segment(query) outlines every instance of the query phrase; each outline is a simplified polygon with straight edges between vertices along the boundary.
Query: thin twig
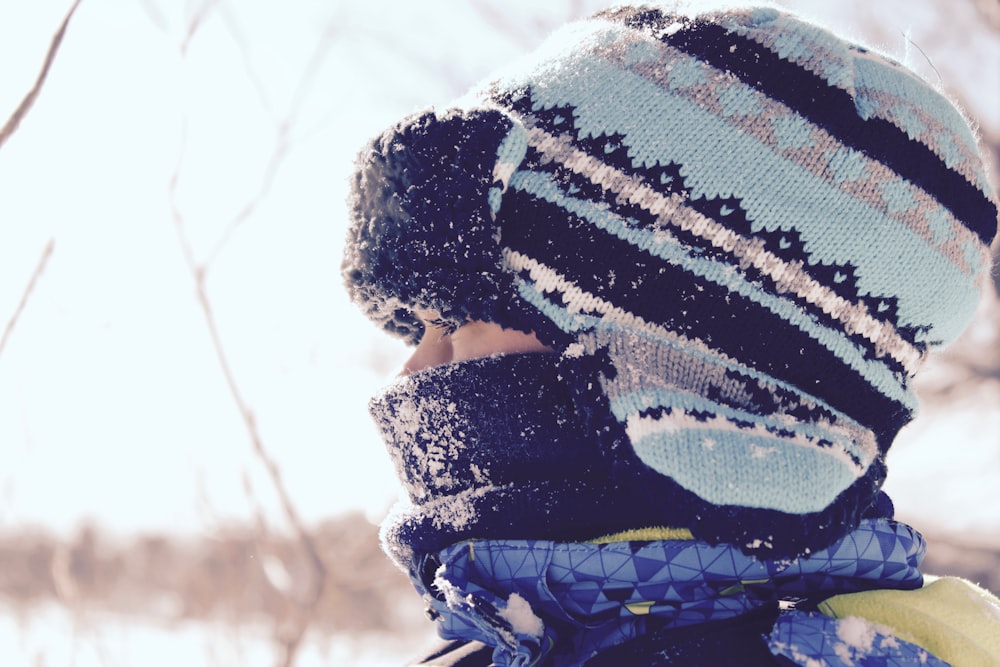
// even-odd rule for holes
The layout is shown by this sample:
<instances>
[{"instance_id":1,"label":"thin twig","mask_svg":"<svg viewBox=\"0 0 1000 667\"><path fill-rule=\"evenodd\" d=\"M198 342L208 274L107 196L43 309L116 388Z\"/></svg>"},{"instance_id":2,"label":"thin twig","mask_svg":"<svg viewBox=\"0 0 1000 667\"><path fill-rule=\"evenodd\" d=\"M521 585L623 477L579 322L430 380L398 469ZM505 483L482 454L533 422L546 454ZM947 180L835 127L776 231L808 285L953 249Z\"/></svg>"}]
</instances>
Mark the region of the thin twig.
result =
<instances>
[{"instance_id":1,"label":"thin twig","mask_svg":"<svg viewBox=\"0 0 1000 667\"><path fill-rule=\"evenodd\" d=\"M10 336L34 289L37 282L44 271L48 261L54 249L54 239L50 238L46 245L26 287L21 296L19 303L4 329L0 342L0 354L1 356Z\"/></svg>"},{"instance_id":2,"label":"thin twig","mask_svg":"<svg viewBox=\"0 0 1000 667\"><path fill-rule=\"evenodd\" d=\"M525 30L523 25L511 20L507 14L496 7L494 3L487 0L477 0L472 3L472 7L493 30L508 37L524 50L535 46L535 40Z\"/></svg>"},{"instance_id":3,"label":"thin twig","mask_svg":"<svg viewBox=\"0 0 1000 667\"><path fill-rule=\"evenodd\" d=\"M926 61L937 77L939 85L944 85L944 80L939 71L930 57L916 42L912 40L910 31L901 31L906 43L906 50L908 54L910 46L916 48ZM913 66L908 55L907 54L906 61L907 65L913 67Z\"/></svg>"},{"instance_id":4,"label":"thin twig","mask_svg":"<svg viewBox=\"0 0 1000 667\"><path fill-rule=\"evenodd\" d=\"M289 147L289 129L312 82L329 45L321 44L304 73L286 118L278 127L275 146L257 193L238 212L217 244L204 261L199 261L185 229L184 217L177 200L177 191L183 162L184 142L183 138L176 165L169 182L169 197L173 221L184 257L193 279L196 295L216 357L232 398L241 416L255 456L264 466L279 500L283 513L311 567L313 579L309 584L306 599L293 600L296 610L293 626L285 628L278 638L283 650L278 663L284 667L292 667L327 585L328 571L315 539L307 528L289 494L277 462L268 451L257 425L255 413L243 393L230 363L219 329L206 285L207 271L217 254L223 249L231 235L255 210L257 206L268 194ZM197 28L192 26L184 45L185 50ZM208 7L213 0L208 0L201 7ZM204 15L199 15L194 21L200 21Z\"/></svg>"},{"instance_id":5,"label":"thin twig","mask_svg":"<svg viewBox=\"0 0 1000 667\"><path fill-rule=\"evenodd\" d=\"M1000 32L1000 3L995 0L977 0L973 3L977 12L983 21L989 25L995 31Z\"/></svg>"},{"instance_id":6,"label":"thin twig","mask_svg":"<svg viewBox=\"0 0 1000 667\"><path fill-rule=\"evenodd\" d=\"M287 157L293 145L291 130L308 95L311 91L332 44L332 39L336 31L333 24L325 31L312 54L296 87L284 119L277 123L274 147L256 194L237 212L203 263L207 270L228 244L235 233L255 212L259 205L269 194L282 164ZM251 72L250 59L234 20L227 22L234 39L242 52L245 68ZM255 74L249 76L264 104L269 108L266 93Z\"/></svg>"},{"instance_id":7,"label":"thin twig","mask_svg":"<svg viewBox=\"0 0 1000 667\"><path fill-rule=\"evenodd\" d=\"M192 275L194 279L197 299L221 370L232 398L241 416L251 443L253 452L264 466L273 485L284 513L311 565L315 577L312 593L306 600L299 602L307 616L286 646L285 658L282 664L290 666L309 621L309 615L322 597L327 579L327 568L313 537L306 527L290 497L278 464L266 448L258 427L254 412L244 396L234 374L221 338L211 303L206 290L204 266L192 265L193 258L190 254L190 245L184 235L183 225L176 224L189 264L193 266Z\"/></svg>"},{"instance_id":8,"label":"thin twig","mask_svg":"<svg viewBox=\"0 0 1000 667\"><path fill-rule=\"evenodd\" d=\"M186 55L188 47L198 31L218 1L219 0L204 0L195 10L190 20L183 40L180 47L181 55Z\"/></svg>"},{"instance_id":9,"label":"thin twig","mask_svg":"<svg viewBox=\"0 0 1000 667\"><path fill-rule=\"evenodd\" d=\"M41 91L60 46L71 18L82 0L74 0L59 28L53 36L43 64L34 84L2 128L0 128L0 149L18 128L26 115L33 107L37 98Z\"/></svg>"},{"instance_id":10,"label":"thin twig","mask_svg":"<svg viewBox=\"0 0 1000 667\"><path fill-rule=\"evenodd\" d=\"M262 201L267 197L270 192L277 174L288 153L289 145L287 124L281 124L278 129L274 148L266 166L257 192L250 200L246 202L232 219L205 260L204 265L206 269L211 266L227 245L238 228L253 215Z\"/></svg>"},{"instance_id":11,"label":"thin twig","mask_svg":"<svg viewBox=\"0 0 1000 667\"><path fill-rule=\"evenodd\" d=\"M220 5L220 15L226 26L229 34L237 47L242 59L245 73L253 87L261 104L274 122L278 122L277 115L274 110L269 94L257 70L253 65L250 47L237 17L228 5Z\"/></svg>"},{"instance_id":12,"label":"thin twig","mask_svg":"<svg viewBox=\"0 0 1000 667\"><path fill-rule=\"evenodd\" d=\"M168 23L166 18L157 5L151 0L139 0L139 3L152 24L159 30L165 33L168 31Z\"/></svg>"},{"instance_id":13,"label":"thin twig","mask_svg":"<svg viewBox=\"0 0 1000 667\"><path fill-rule=\"evenodd\" d=\"M291 641L287 642L283 665L293 665L295 652L309 622L309 616L322 597L327 579L327 569L314 538L307 529L292 500L283 479L279 465L266 448L258 427L253 409L245 398L229 362L206 287L206 274L203 266L197 263L184 230L182 217L175 201L174 190L178 181L176 172L171 179L171 197L174 222L184 254L194 280L196 295L212 344L216 357L232 398L241 416L252 446L253 453L263 464L274 487L286 519L291 526L301 547L309 560L315 577L309 598L298 602L304 610L306 619L295 632Z\"/></svg>"}]
</instances>

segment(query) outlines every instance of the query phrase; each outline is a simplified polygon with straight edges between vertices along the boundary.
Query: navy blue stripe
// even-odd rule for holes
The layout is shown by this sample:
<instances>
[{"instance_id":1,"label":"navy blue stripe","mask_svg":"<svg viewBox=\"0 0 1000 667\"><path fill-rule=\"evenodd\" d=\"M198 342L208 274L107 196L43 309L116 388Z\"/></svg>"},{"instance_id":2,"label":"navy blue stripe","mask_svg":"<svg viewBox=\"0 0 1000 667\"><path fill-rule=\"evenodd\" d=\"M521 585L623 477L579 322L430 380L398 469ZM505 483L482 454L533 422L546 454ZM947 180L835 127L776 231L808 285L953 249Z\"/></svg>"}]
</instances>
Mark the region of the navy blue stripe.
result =
<instances>
[{"instance_id":1,"label":"navy blue stripe","mask_svg":"<svg viewBox=\"0 0 1000 667\"><path fill-rule=\"evenodd\" d=\"M821 77L779 56L759 43L710 23L693 21L683 29L660 37L663 42L721 70L730 72L744 83L781 102L837 138L841 143L854 148L883 164L930 194L975 233L985 245L989 245L997 231L997 209L984 193L961 174L948 168L935 153L926 146L909 138L903 131L888 121L880 118L863 119L858 114L854 101L848 92L830 85ZM676 21L676 17L666 16L657 9L623 13L612 16L632 27L645 30L661 28Z\"/></svg>"},{"instance_id":2,"label":"navy blue stripe","mask_svg":"<svg viewBox=\"0 0 1000 667\"><path fill-rule=\"evenodd\" d=\"M681 334L703 340L721 352L778 379L784 380L823 400L878 433L896 432L900 413L908 413L905 407L881 394L836 355L779 316L721 286L688 273L681 268L652 257L627 242L603 232L556 205L512 188L505 199L504 244L555 269L582 289L644 319ZM632 289L615 289L613 285L636 286Z\"/></svg>"}]
</instances>

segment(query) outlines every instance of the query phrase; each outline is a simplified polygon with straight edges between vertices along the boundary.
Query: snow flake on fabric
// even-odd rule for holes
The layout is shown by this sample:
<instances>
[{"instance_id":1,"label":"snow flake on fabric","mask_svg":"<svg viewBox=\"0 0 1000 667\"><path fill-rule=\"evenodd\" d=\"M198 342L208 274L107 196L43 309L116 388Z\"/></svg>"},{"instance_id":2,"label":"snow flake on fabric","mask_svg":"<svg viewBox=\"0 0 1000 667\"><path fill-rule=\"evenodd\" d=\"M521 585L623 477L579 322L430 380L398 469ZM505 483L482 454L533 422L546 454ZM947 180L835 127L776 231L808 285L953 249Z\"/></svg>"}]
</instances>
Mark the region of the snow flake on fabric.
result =
<instances>
[{"instance_id":1,"label":"snow flake on fabric","mask_svg":"<svg viewBox=\"0 0 1000 667\"><path fill-rule=\"evenodd\" d=\"M923 648L894 636L891 630L857 617L834 619L819 613L792 611L779 616L769 640L773 654L789 658L794 664L807 667L949 667L949 664L935 657Z\"/></svg>"}]
</instances>

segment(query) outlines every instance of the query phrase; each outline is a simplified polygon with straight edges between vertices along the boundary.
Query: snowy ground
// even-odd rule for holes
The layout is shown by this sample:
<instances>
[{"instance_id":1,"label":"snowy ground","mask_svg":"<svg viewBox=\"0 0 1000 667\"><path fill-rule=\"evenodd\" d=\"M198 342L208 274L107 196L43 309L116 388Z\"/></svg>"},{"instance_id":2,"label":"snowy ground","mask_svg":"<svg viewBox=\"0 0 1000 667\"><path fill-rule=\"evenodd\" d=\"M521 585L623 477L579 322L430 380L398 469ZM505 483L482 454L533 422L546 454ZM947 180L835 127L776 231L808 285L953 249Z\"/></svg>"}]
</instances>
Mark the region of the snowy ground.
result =
<instances>
[{"instance_id":1,"label":"snowy ground","mask_svg":"<svg viewBox=\"0 0 1000 667\"><path fill-rule=\"evenodd\" d=\"M33 612L29 618L21 619L12 614L0 613L0 664L11 666L30 665L34 667L72 665L76 667L112 667L202 665L206 667L269 667L280 663L280 653L263 628L234 627L223 624L192 623L173 627L147 623L133 618L106 617L90 614L80 618L60 606ZM340 666L398 667L408 658L414 658L434 640L432 636L408 636L363 635L359 637L339 636L308 641L297 655L296 667Z\"/></svg>"}]
</instances>

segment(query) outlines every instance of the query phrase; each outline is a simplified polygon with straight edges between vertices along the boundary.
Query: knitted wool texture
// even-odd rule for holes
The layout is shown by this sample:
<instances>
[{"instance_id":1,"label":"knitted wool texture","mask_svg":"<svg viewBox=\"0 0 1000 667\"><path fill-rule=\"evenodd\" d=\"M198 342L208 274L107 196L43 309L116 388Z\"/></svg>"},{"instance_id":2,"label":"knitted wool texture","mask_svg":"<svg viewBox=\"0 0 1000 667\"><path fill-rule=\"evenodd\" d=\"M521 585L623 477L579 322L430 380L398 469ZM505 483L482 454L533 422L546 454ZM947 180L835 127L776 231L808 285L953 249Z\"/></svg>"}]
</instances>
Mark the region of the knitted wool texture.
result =
<instances>
[{"instance_id":1,"label":"knitted wool texture","mask_svg":"<svg viewBox=\"0 0 1000 667\"><path fill-rule=\"evenodd\" d=\"M353 298L380 325L415 342L421 333L413 308L434 309L457 324L475 318L534 333L567 358L589 359L599 371L592 409L614 415L607 446L623 476L636 473L655 495L659 477L712 508L752 508L776 515L856 523L881 486L887 449L917 406L910 384L928 350L953 340L967 324L978 302L997 225L997 207L969 124L948 100L901 65L787 14L768 8L681 15L652 6L623 6L567 27L532 54L450 109L408 117L375 139L361 155L351 202L353 219L343 270Z\"/></svg>"}]
</instances>

